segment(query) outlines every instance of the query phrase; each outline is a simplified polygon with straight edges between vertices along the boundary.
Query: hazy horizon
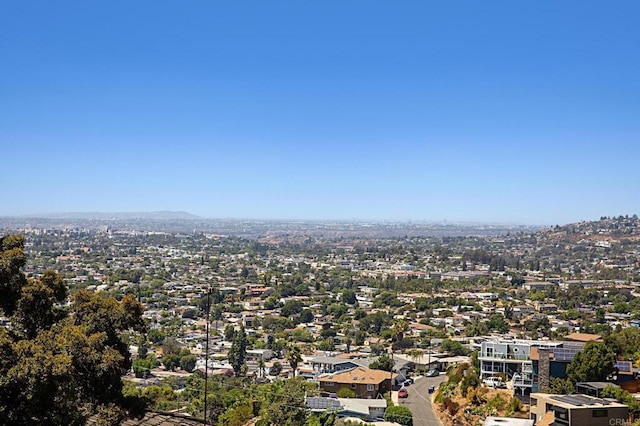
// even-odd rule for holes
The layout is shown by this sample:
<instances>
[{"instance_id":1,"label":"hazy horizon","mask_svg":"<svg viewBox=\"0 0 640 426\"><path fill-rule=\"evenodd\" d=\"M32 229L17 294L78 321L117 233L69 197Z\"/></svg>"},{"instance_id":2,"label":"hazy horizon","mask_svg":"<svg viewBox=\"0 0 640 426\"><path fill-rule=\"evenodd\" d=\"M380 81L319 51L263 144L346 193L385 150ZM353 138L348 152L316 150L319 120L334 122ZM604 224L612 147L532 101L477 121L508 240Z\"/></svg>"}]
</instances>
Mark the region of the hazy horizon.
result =
<instances>
[{"instance_id":1,"label":"hazy horizon","mask_svg":"<svg viewBox=\"0 0 640 426\"><path fill-rule=\"evenodd\" d=\"M438 220L423 219L419 220L411 219L383 219L354 217L350 218L337 218L271 217L233 217L211 216L200 216L184 210L165 210L150 211L75 211L43 212L0 215L0 218L27 218L60 219L104 218L110 215L116 219L160 217L169 220L175 217L177 219L210 220L253 221L280 222L323 222L328 223L332 222L341 223L369 222L374 223L423 224L479 225L499 225L516 226L539 227L560 226L587 221L598 221L602 216L617 217L621 214L611 215L603 215L592 218L584 218L561 223L535 223L463 220L452 220L445 218ZM629 214L623 213L622 216L631 216L636 213Z\"/></svg>"}]
</instances>

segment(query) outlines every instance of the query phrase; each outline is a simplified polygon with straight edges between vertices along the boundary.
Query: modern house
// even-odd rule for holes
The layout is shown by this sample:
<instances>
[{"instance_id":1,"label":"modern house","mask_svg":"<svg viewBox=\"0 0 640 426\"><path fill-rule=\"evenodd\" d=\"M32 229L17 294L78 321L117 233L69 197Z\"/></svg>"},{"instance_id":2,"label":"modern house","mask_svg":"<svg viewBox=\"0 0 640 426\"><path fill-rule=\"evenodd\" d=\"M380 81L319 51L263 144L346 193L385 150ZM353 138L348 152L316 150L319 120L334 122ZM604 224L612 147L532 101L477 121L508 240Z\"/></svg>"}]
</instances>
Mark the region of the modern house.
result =
<instances>
[{"instance_id":1,"label":"modern house","mask_svg":"<svg viewBox=\"0 0 640 426\"><path fill-rule=\"evenodd\" d=\"M598 398L580 394L568 395L556 395L537 393L531 393L531 399L530 418L535 421L543 418L547 413L551 412L554 419L551 425L568 426L579 425L600 426L623 425L629 422L629 411L628 406L611 400Z\"/></svg>"},{"instance_id":2,"label":"modern house","mask_svg":"<svg viewBox=\"0 0 640 426\"><path fill-rule=\"evenodd\" d=\"M352 390L355 394L357 398L369 399L376 398L391 389L391 382L399 375L385 371L371 369L364 367L357 367L352 369L332 374L321 376L318 379L320 387L323 391L333 394L337 394L341 389L346 388Z\"/></svg>"},{"instance_id":3,"label":"modern house","mask_svg":"<svg viewBox=\"0 0 640 426\"><path fill-rule=\"evenodd\" d=\"M599 382L594 381L590 382L580 382L576 383L576 393L599 398L601 397L601 394L604 389L609 386L620 387L610 382Z\"/></svg>"},{"instance_id":4,"label":"modern house","mask_svg":"<svg viewBox=\"0 0 640 426\"><path fill-rule=\"evenodd\" d=\"M529 394L549 386L549 378L566 377L566 368L577 352L583 348L584 342L544 341L522 340L499 338L494 338L481 343L481 348L478 357L480 364L481 379L493 376L501 376L506 380L512 380L514 395L526 400Z\"/></svg>"}]
</instances>

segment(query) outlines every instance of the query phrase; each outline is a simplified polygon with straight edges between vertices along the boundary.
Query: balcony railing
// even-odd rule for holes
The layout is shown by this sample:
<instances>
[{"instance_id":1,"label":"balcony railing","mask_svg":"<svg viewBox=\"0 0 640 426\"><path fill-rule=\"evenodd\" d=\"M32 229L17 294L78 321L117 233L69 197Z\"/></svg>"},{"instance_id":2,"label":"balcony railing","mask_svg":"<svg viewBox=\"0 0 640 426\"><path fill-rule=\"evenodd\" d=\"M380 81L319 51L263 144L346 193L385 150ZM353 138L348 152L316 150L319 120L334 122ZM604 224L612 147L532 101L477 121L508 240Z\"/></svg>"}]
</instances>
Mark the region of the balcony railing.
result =
<instances>
[{"instance_id":1,"label":"balcony railing","mask_svg":"<svg viewBox=\"0 0 640 426\"><path fill-rule=\"evenodd\" d=\"M530 360L529 355L523 354L507 353L509 354L499 353L491 353L493 354L485 353L481 353L478 358L481 360L484 359L488 359L511 360L518 360L523 361Z\"/></svg>"}]
</instances>

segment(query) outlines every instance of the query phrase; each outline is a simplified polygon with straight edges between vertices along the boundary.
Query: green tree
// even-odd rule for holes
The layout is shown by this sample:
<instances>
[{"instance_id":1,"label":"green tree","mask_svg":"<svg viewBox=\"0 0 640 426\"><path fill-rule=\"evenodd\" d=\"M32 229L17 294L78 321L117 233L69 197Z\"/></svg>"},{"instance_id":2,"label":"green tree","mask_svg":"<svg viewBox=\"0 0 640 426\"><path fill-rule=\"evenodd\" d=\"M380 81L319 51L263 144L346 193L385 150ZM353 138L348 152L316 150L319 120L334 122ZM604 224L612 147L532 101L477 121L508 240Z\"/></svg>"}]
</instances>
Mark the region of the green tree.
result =
<instances>
[{"instance_id":1,"label":"green tree","mask_svg":"<svg viewBox=\"0 0 640 426\"><path fill-rule=\"evenodd\" d=\"M150 329L147 333L147 339L155 344L158 344L162 342L166 337L165 333L158 329Z\"/></svg>"},{"instance_id":2,"label":"green tree","mask_svg":"<svg viewBox=\"0 0 640 426\"><path fill-rule=\"evenodd\" d=\"M170 338L166 338L162 346L162 352L164 356L169 355L176 355L180 353L180 346L176 339L172 337L168 337Z\"/></svg>"},{"instance_id":3,"label":"green tree","mask_svg":"<svg viewBox=\"0 0 640 426\"><path fill-rule=\"evenodd\" d=\"M556 377L550 379L550 385L548 391L549 393L561 395L566 394L571 394L575 392L575 388L573 383L570 379L566 378L560 378Z\"/></svg>"},{"instance_id":4,"label":"green tree","mask_svg":"<svg viewBox=\"0 0 640 426\"><path fill-rule=\"evenodd\" d=\"M278 361L275 361L270 369L269 374L272 375L277 376L281 373L282 369L282 364Z\"/></svg>"},{"instance_id":5,"label":"green tree","mask_svg":"<svg viewBox=\"0 0 640 426\"><path fill-rule=\"evenodd\" d=\"M197 362L197 360L196 356L192 355L185 355L180 358L180 367L181 369L190 373L193 372Z\"/></svg>"},{"instance_id":6,"label":"green tree","mask_svg":"<svg viewBox=\"0 0 640 426\"><path fill-rule=\"evenodd\" d=\"M262 426L271 425L294 426L304 425L307 419L308 415L305 404L305 395L308 395L311 389L309 384L305 382L301 377L279 382L278 385L283 387L271 392L266 396L267 400L267 404L265 408L262 412L262 418L258 425Z\"/></svg>"},{"instance_id":7,"label":"green tree","mask_svg":"<svg viewBox=\"0 0 640 426\"><path fill-rule=\"evenodd\" d=\"M286 352L286 357L287 361L290 365L293 371L294 376L295 378L298 365L302 362L302 358L300 348L296 346L290 346Z\"/></svg>"},{"instance_id":8,"label":"green tree","mask_svg":"<svg viewBox=\"0 0 640 426\"><path fill-rule=\"evenodd\" d=\"M380 356L374 361L370 365L371 369L381 370L391 372L395 364L395 362L389 356L385 354Z\"/></svg>"},{"instance_id":9,"label":"green tree","mask_svg":"<svg viewBox=\"0 0 640 426\"><path fill-rule=\"evenodd\" d=\"M342 298L341 300L345 303L350 305L354 305L357 304L357 300L355 291L350 289L345 289L342 294Z\"/></svg>"},{"instance_id":10,"label":"green tree","mask_svg":"<svg viewBox=\"0 0 640 426\"><path fill-rule=\"evenodd\" d=\"M346 387L342 387L335 395L339 398L356 398L356 392L351 389Z\"/></svg>"},{"instance_id":11,"label":"green tree","mask_svg":"<svg viewBox=\"0 0 640 426\"><path fill-rule=\"evenodd\" d=\"M284 317L290 317L293 315L298 314L303 310L303 305L301 301L294 299L285 302L284 306L281 309L281 315Z\"/></svg>"},{"instance_id":12,"label":"green tree","mask_svg":"<svg viewBox=\"0 0 640 426\"><path fill-rule=\"evenodd\" d=\"M124 296L121 302L82 290L72 295L66 309L61 306L66 298L66 285L54 271L47 271L38 279L28 280L22 271L26 261L23 238L19 236L0 237L0 308L5 316L12 318L13 328L0 327L0 424L21 425L25 424L76 425L84 424L89 416L98 413L101 424L119 424L133 407L122 393L121 372L131 369L131 361L127 343L122 339L122 332L129 331L145 332L141 306L132 295Z\"/></svg>"},{"instance_id":13,"label":"green tree","mask_svg":"<svg viewBox=\"0 0 640 426\"><path fill-rule=\"evenodd\" d=\"M392 330L395 342L402 342L404 335L408 330L408 323L404 320L397 320L393 325Z\"/></svg>"},{"instance_id":14,"label":"green tree","mask_svg":"<svg viewBox=\"0 0 640 426\"><path fill-rule=\"evenodd\" d=\"M233 338L232 345L229 352L229 361L236 375L239 376L241 372L242 366L245 362L247 346L247 338L245 330L243 326L241 326L240 329L235 332Z\"/></svg>"},{"instance_id":15,"label":"green tree","mask_svg":"<svg viewBox=\"0 0 640 426\"><path fill-rule=\"evenodd\" d=\"M442 352L451 354L456 356L461 355L467 355L468 351L460 342L448 339L444 339L441 344L441 348Z\"/></svg>"},{"instance_id":16,"label":"green tree","mask_svg":"<svg viewBox=\"0 0 640 426\"><path fill-rule=\"evenodd\" d=\"M164 366L167 371L174 371L180 364L180 357L178 354L172 353L171 354L165 355L162 358L162 362Z\"/></svg>"},{"instance_id":17,"label":"green tree","mask_svg":"<svg viewBox=\"0 0 640 426\"><path fill-rule=\"evenodd\" d=\"M300 317L300 321L303 323L309 323L313 322L314 317L312 311L308 309L303 309L301 312Z\"/></svg>"},{"instance_id":18,"label":"green tree","mask_svg":"<svg viewBox=\"0 0 640 426\"><path fill-rule=\"evenodd\" d=\"M603 343L597 342L588 342L581 351L577 353L567 367L567 373L568 377L573 383L585 381L604 381L614 371L615 365L615 354L608 346Z\"/></svg>"},{"instance_id":19,"label":"green tree","mask_svg":"<svg viewBox=\"0 0 640 426\"><path fill-rule=\"evenodd\" d=\"M234 337L236 331L234 326L232 325L227 325L224 330L224 337L226 341L231 341L235 338Z\"/></svg>"},{"instance_id":20,"label":"green tree","mask_svg":"<svg viewBox=\"0 0 640 426\"><path fill-rule=\"evenodd\" d=\"M635 398L633 394L617 386L609 385L602 390L601 397L606 398L611 398L615 399L619 402L626 404L629 408L630 412L635 414L640 413L640 402Z\"/></svg>"},{"instance_id":21,"label":"green tree","mask_svg":"<svg viewBox=\"0 0 640 426\"><path fill-rule=\"evenodd\" d=\"M505 317L499 313L491 315L487 323L488 328L499 333L507 333L510 329L509 324L505 321Z\"/></svg>"},{"instance_id":22,"label":"green tree","mask_svg":"<svg viewBox=\"0 0 640 426\"><path fill-rule=\"evenodd\" d=\"M405 406L399 405L394 406L390 406L386 408L384 416L384 420L390 422L395 422L404 426L413 426L413 418L411 410Z\"/></svg>"}]
</instances>

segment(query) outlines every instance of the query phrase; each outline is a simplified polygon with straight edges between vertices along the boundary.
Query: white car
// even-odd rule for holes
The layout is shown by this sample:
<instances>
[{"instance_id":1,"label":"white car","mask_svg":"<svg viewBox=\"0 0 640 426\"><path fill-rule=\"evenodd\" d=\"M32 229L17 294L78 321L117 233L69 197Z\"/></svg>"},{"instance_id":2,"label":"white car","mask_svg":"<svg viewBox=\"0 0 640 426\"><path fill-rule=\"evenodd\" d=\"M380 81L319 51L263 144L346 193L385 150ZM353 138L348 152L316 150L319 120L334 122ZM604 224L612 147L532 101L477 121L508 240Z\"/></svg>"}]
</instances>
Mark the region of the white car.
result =
<instances>
[{"instance_id":1,"label":"white car","mask_svg":"<svg viewBox=\"0 0 640 426\"><path fill-rule=\"evenodd\" d=\"M499 389L500 388L506 388L506 382L505 384L501 377L488 377L483 380L484 384L488 387Z\"/></svg>"}]
</instances>

